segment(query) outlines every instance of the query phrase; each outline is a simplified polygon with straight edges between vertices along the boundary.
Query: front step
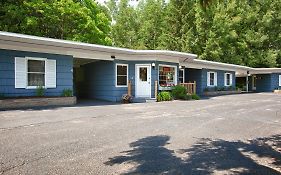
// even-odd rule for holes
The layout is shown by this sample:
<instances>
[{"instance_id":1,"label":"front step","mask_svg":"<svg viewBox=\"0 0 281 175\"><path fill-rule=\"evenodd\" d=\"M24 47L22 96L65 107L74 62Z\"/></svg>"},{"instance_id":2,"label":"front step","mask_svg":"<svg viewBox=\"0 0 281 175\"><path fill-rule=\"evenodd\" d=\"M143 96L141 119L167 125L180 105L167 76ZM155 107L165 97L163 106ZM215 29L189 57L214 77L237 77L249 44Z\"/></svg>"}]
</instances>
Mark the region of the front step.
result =
<instances>
[{"instance_id":1,"label":"front step","mask_svg":"<svg viewBox=\"0 0 281 175\"><path fill-rule=\"evenodd\" d=\"M133 98L133 101L131 102L136 103L145 103L150 102L154 102L157 100L150 98L146 98L136 97L138 98Z\"/></svg>"}]
</instances>

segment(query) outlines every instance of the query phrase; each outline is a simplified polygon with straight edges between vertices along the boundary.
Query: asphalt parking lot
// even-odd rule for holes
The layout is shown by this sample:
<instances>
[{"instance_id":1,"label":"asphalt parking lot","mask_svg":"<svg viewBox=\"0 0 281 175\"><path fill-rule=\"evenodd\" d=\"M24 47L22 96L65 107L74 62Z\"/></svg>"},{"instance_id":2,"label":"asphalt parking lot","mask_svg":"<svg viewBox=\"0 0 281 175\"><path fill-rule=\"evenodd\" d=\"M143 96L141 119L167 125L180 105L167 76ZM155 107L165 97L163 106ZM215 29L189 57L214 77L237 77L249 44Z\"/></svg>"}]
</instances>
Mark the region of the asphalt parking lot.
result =
<instances>
[{"instance_id":1,"label":"asphalt parking lot","mask_svg":"<svg viewBox=\"0 0 281 175\"><path fill-rule=\"evenodd\" d=\"M124 174L281 174L281 96L270 93L263 93L259 94L247 94L224 96L196 101L178 101L158 103L128 104L107 104L91 106L85 105L36 110L26 110L0 111L0 174Z\"/></svg>"}]
</instances>

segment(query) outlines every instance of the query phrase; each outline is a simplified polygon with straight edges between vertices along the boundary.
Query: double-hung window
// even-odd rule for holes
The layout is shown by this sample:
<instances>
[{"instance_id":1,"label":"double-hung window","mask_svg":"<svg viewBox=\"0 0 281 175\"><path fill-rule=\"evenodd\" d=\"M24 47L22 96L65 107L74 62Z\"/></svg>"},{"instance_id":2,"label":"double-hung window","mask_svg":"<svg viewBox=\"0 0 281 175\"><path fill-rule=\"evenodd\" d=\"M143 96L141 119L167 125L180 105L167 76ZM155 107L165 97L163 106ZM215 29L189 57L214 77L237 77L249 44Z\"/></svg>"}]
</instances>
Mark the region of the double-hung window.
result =
<instances>
[{"instance_id":1,"label":"double-hung window","mask_svg":"<svg viewBox=\"0 0 281 175\"><path fill-rule=\"evenodd\" d=\"M27 76L28 82L27 86L30 87L45 86L45 68L46 64L44 63L47 62L43 59L44 60L38 60L28 59L27 62L27 71L28 69Z\"/></svg>"},{"instance_id":2,"label":"double-hung window","mask_svg":"<svg viewBox=\"0 0 281 175\"><path fill-rule=\"evenodd\" d=\"M230 73L225 73L225 79L224 77L225 86L231 86L232 84L232 74Z\"/></svg>"},{"instance_id":3,"label":"double-hung window","mask_svg":"<svg viewBox=\"0 0 281 175\"><path fill-rule=\"evenodd\" d=\"M45 88L56 88L56 60L52 59L43 58L25 57L15 57L15 88L19 88L32 89L36 88L39 86L41 86Z\"/></svg>"},{"instance_id":4,"label":"double-hung window","mask_svg":"<svg viewBox=\"0 0 281 175\"><path fill-rule=\"evenodd\" d=\"M208 72L207 75L207 86L217 86L217 73L215 72Z\"/></svg>"},{"instance_id":5,"label":"double-hung window","mask_svg":"<svg viewBox=\"0 0 281 175\"><path fill-rule=\"evenodd\" d=\"M126 64L116 64L116 86L119 87L124 87L128 85L128 65Z\"/></svg>"}]
</instances>

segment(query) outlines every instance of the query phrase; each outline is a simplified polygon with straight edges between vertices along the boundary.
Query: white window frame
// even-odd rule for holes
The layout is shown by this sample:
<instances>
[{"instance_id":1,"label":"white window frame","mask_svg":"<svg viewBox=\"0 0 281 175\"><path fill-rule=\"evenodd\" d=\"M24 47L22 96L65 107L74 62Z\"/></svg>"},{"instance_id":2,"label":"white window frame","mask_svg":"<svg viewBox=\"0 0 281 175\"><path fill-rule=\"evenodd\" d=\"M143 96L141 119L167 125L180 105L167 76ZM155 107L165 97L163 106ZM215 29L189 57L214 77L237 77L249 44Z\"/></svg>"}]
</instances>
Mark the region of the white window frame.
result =
<instances>
[{"instance_id":1,"label":"white window frame","mask_svg":"<svg viewBox=\"0 0 281 175\"><path fill-rule=\"evenodd\" d=\"M232 86L232 73L225 73L224 76L224 85L228 87L231 86ZM227 84L227 75L229 75L229 83L231 84Z\"/></svg>"},{"instance_id":2,"label":"white window frame","mask_svg":"<svg viewBox=\"0 0 281 175\"><path fill-rule=\"evenodd\" d=\"M128 87L128 83L129 73L129 65L128 64L124 64L116 63L115 70L115 87ZM118 78L117 71L117 67L120 66L127 66L127 72L126 85L117 85L117 76Z\"/></svg>"},{"instance_id":3,"label":"white window frame","mask_svg":"<svg viewBox=\"0 0 281 175\"><path fill-rule=\"evenodd\" d=\"M279 75L279 86L281 86L281 75Z\"/></svg>"},{"instance_id":4,"label":"white window frame","mask_svg":"<svg viewBox=\"0 0 281 175\"><path fill-rule=\"evenodd\" d=\"M183 80L183 83L185 83L185 68L179 69L179 72L182 71L183 71L183 78L182 76ZM180 74L179 77L180 79Z\"/></svg>"},{"instance_id":5,"label":"white window frame","mask_svg":"<svg viewBox=\"0 0 281 175\"><path fill-rule=\"evenodd\" d=\"M45 86L41 86L44 88L46 88L46 73L47 73L46 70L46 63L47 59L46 58L30 57L25 57L26 59L26 75L27 73L26 82L26 89L35 89L39 86L28 86L28 72L29 74L28 69L28 62L29 60L33 60L44 61L45 66L45 70L44 77L45 75L44 79L45 83L44 81Z\"/></svg>"},{"instance_id":6,"label":"white window frame","mask_svg":"<svg viewBox=\"0 0 281 175\"><path fill-rule=\"evenodd\" d=\"M160 82L159 79L159 74L160 76L159 71L161 69L159 69L161 66L164 67L170 67L175 68L175 72L174 85L178 85L177 72L177 66L172 65L160 64L158 65L158 79L157 77L158 81L158 84ZM160 84L159 85L161 88Z\"/></svg>"},{"instance_id":7,"label":"white window frame","mask_svg":"<svg viewBox=\"0 0 281 175\"><path fill-rule=\"evenodd\" d=\"M210 87L216 87L217 85L217 72L212 71L208 71L207 74L207 86ZM211 83L210 79L210 75L213 74L214 74L214 85L209 84Z\"/></svg>"}]
</instances>

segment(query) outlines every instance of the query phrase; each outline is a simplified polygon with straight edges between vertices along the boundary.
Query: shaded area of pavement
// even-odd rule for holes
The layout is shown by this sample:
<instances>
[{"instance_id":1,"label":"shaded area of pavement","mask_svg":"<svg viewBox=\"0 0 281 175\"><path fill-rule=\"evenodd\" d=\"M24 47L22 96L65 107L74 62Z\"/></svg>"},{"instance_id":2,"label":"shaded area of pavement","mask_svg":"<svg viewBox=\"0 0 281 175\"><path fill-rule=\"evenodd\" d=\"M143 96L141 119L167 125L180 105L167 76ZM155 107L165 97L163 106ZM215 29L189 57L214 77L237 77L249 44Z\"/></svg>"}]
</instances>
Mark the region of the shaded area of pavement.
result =
<instances>
[{"instance_id":1,"label":"shaded area of pavement","mask_svg":"<svg viewBox=\"0 0 281 175\"><path fill-rule=\"evenodd\" d=\"M281 173L275 169L281 166L281 153L275 149L280 149L281 139L281 135L276 135L266 138L260 138L246 142L238 141L234 142L232 141L205 139L206 138L201 139L195 144L191 148L178 150L178 154L186 155L182 157L184 158L175 156L175 152L164 147L169 143L170 137L165 135L160 135L156 136L152 136L140 139L130 144L131 150L121 152L122 156L117 156L112 158L104 164L109 165L129 163L135 163L137 166L123 174L200 174L205 175L222 172L222 174L226 173L225 170L227 170L227 174L240 174L247 175L258 174L263 175L267 174L274 175L281 174ZM264 165L257 162L248 155L247 153L255 155L260 158L266 158L273 161Z\"/></svg>"}]
</instances>

